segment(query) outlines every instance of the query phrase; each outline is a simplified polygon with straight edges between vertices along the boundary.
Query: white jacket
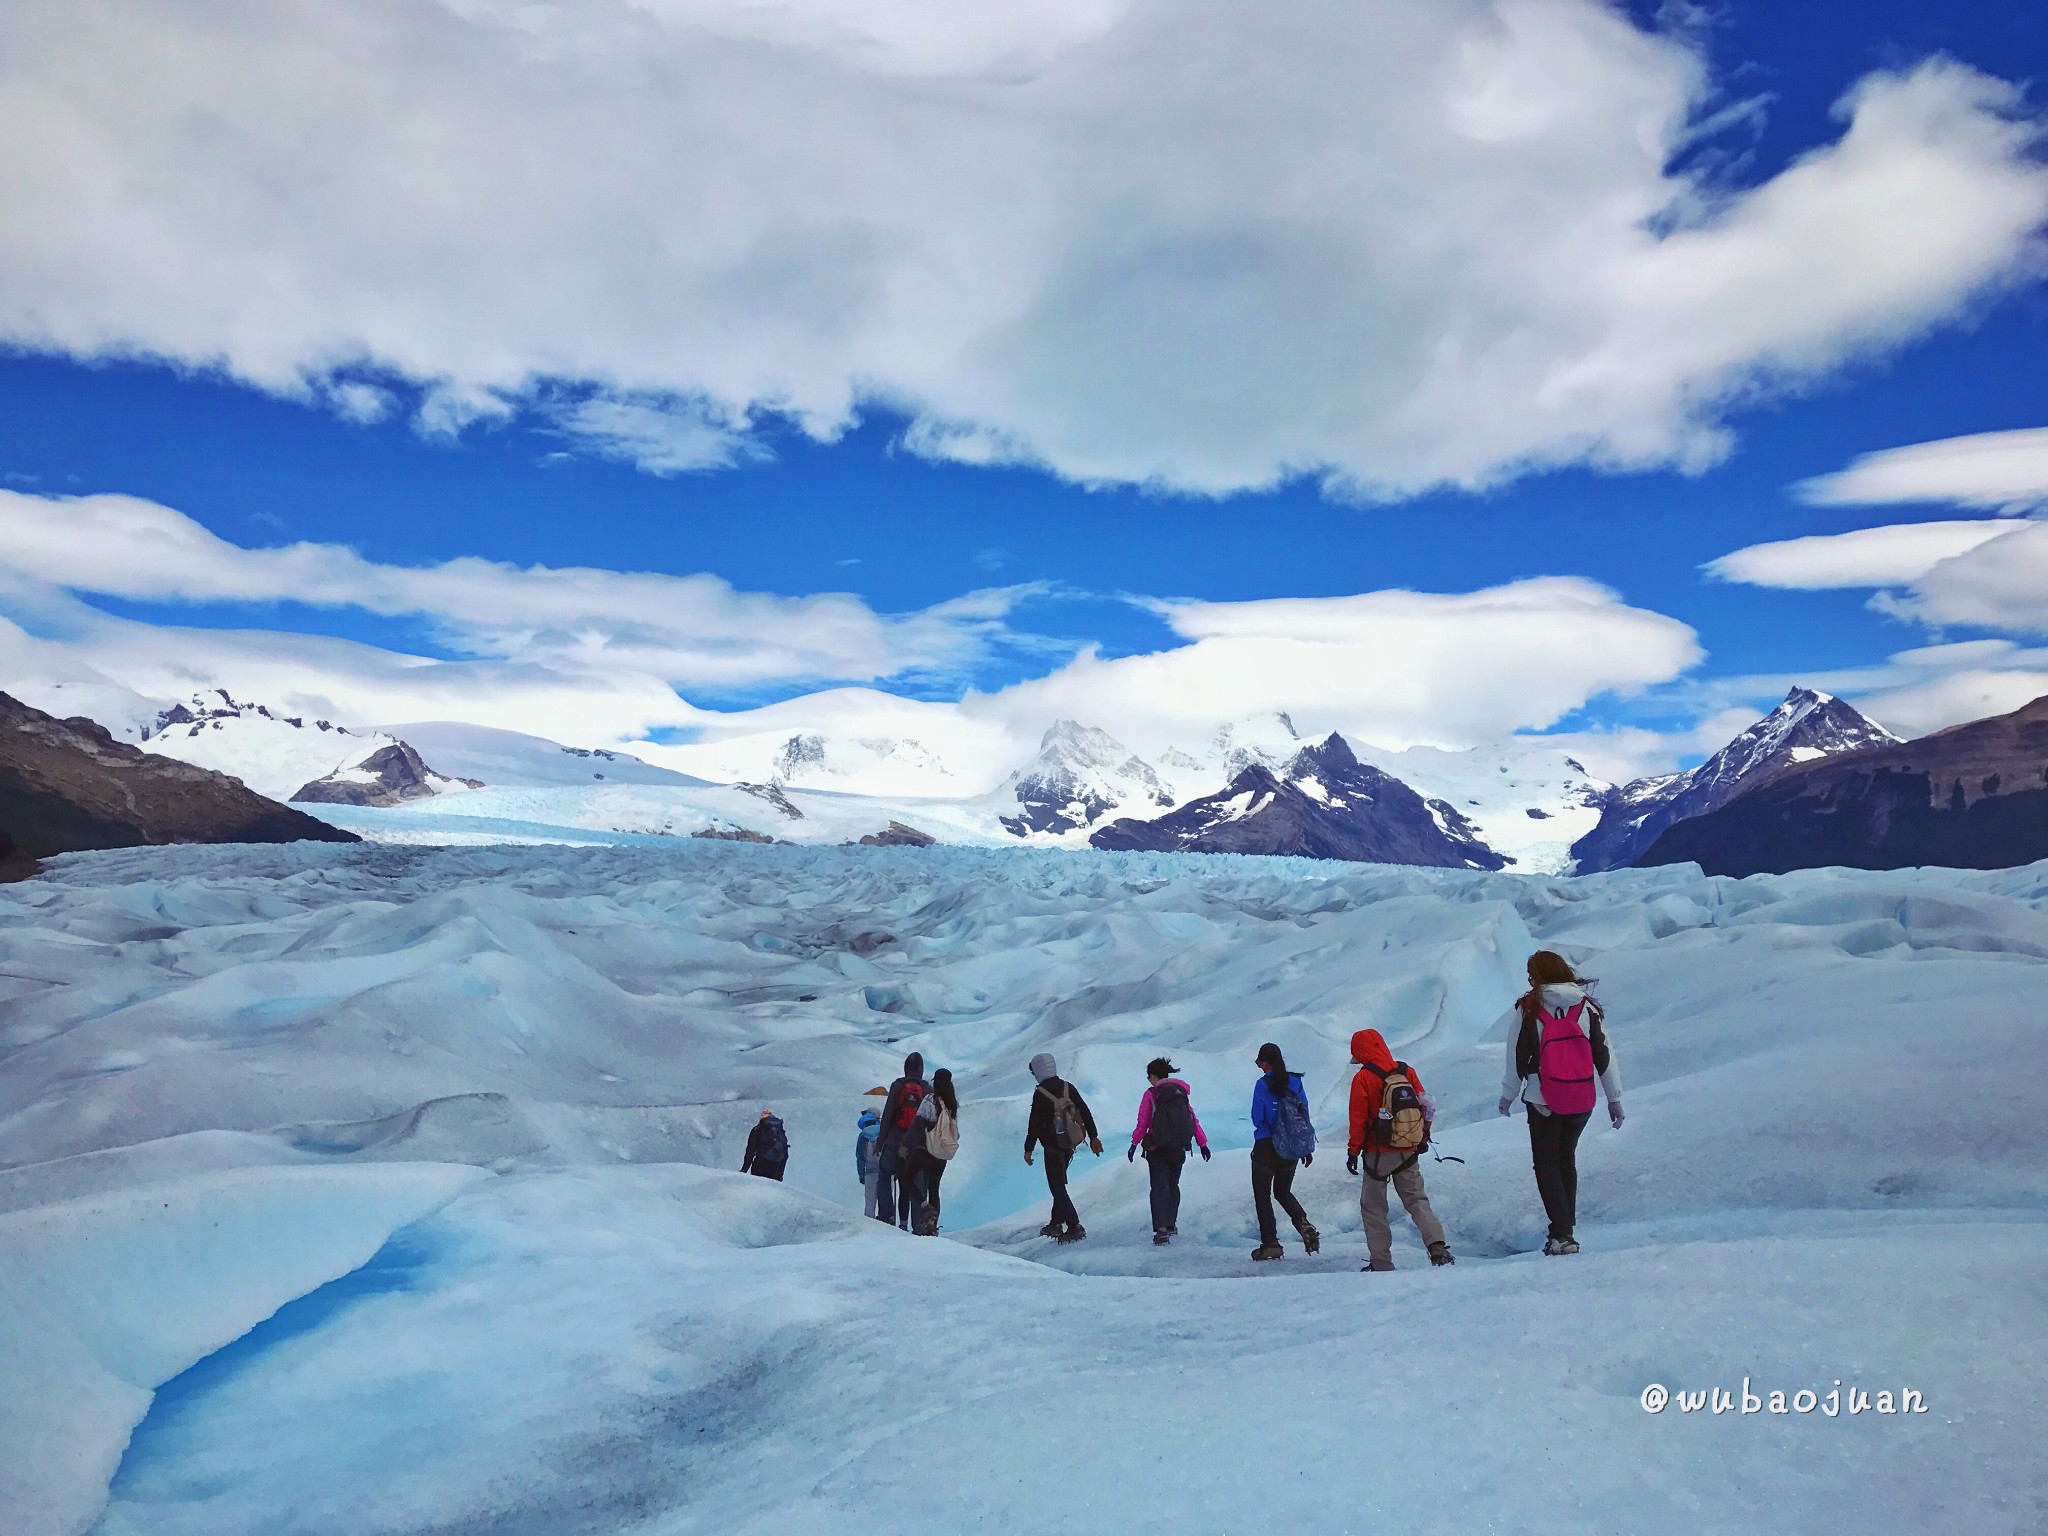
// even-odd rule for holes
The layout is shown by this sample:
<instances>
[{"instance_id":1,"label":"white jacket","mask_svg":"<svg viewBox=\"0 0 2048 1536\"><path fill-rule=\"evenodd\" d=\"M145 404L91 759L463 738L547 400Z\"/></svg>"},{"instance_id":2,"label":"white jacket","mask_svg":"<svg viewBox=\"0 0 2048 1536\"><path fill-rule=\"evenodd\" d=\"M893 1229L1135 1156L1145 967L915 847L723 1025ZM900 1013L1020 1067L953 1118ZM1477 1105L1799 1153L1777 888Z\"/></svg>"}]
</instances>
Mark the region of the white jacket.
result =
<instances>
[{"instance_id":1,"label":"white jacket","mask_svg":"<svg viewBox=\"0 0 2048 1536\"><path fill-rule=\"evenodd\" d=\"M1501 1099L1512 1102L1518 1098L1532 1107L1533 1111L1547 1115L1550 1111L1544 1100L1538 1075L1520 1076L1517 1071L1516 1050L1521 1025L1519 1008L1511 1008L1496 1028L1505 1027L1507 1033L1505 1070L1500 1092ZM1541 998L1543 1007L1554 1016L1559 1016L1575 1004L1590 997L1584 988L1576 984L1555 984L1542 987ZM1610 1105L1619 1102L1622 1092L1617 1053L1602 1021L1609 1058L1607 1068L1598 1074L1603 1095Z\"/></svg>"}]
</instances>

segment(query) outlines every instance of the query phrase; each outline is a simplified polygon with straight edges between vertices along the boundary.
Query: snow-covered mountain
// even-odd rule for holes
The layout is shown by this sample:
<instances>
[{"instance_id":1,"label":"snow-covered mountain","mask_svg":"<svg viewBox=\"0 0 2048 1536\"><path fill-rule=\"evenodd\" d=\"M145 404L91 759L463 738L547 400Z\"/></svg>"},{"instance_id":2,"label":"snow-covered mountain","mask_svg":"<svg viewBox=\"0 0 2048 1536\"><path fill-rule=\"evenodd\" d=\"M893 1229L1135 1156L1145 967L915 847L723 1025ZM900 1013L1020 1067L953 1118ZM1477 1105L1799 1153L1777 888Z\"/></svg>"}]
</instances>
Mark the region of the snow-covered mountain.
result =
<instances>
[{"instance_id":1,"label":"snow-covered mountain","mask_svg":"<svg viewBox=\"0 0 2048 1536\"><path fill-rule=\"evenodd\" d=\"M1519 873L1554 874L1570 870L1573 844L1595 829L1614 787L1564 751L1530 737L1457 751L1422 746L1394 753L1362 746L1358 756L1412 787L1426 799L1446 802L1471 824L1479 841L1506 858Z\"/></svg>"},{"instance_id":2,"label":"snow-covered mountain","mask_svg":"<svg viewBox=\"0 0 2048 1536\"><path fill-rule=\"evenodd\" d=\"M1910 742L1808 758L1775 771L1714 810L1673 825L1636 861L1643 866L1696 862L1708 873L1741 876L1829 866L1880 869L1933 866L1998 869L2048 856L2048 696L2011 713L1959 725Z\"/></svg>"},{"instance_id":3,"label":"snow-covered mountain","mask_svg":"<svg viewBox=\"0 0 2048 1536\"><path fill-rule=\"evenodd\" d=\"M329 720L275 712L260 703L238 700L222 687L203 691L168 706L141 727L137 744L147 751L235 776L258 793L279 801L289 800L300 788L395 745L397 739L380 732L356 732Z\"/></svg>"},{"instance_id":4,"label":"snow-covered mountain","mask_svg":"<svg viewBox=\"0 0 2048 1536\"><path fill-rule=\"evenodd\" d=\"M1098 849L1269 854L1452 868L1500 869L1506 860L1478 839L1471 824L1447 801L1427 800L1393 776L1359 760L1341 735L1333 733L1320 744L1304 747L1279 771L1251 761L1218 792L1191 801L1167 815L1150 820L1120 819L1090 836Z\"/></svg>"},{"instance_id":5,"label":"snow-covered mountain","mask_svg":"<svg viewBox=\"0 0 2048 1536\"><path fill-rule=\"evenodd\" d=\"M652 764L625 752L567 746L539 735L449 721L432 721L385 725L377 728L384 736L410 743L421 756L448 775L481 780L492 786L539 787L605 784L666 784L701 787L710 781Z\"/></svg>"},{"instance_id":6,"label":"snow-covered mountain","mask_svg":"<svg viewBox=\"0 0 2048 1536\"><path fill-rule=\"evenodd\" d=\"M660 757L689 774L714 782L759 782L881 797L965 798L981 787L957 772L939 751L918 739L888 735L843 734L806 730L746 735L661 749Z\"/></svg>"},{"instance_id":7,"label":"snow-covered mountain","mask_svg":"<svg viewBox=\"0 0 2048 1536\"><path fill-rule=\"evenodd\" d=\"M1786 767L1865 748L1895 745L1900 739L1838 698L1806 688L1793 688L1782 703L1699 766L1684 772L1634 781L1609 793L1598 825L1572 847L1578 873L1588 873L1632 866L1672 824L1712 812Z\"/></svg>"},{"instance_id":8,"label":"snow-covered mountain","mask_svg":"<svg viewBox=\"0 0 2048 1536\"><path fill-rule=\"evenodd\" d=\"M1103 730L1062 719L1045 732L1038 755L1011 775L996 797L1000 805L1015 808L1007 814L998 811L1002 827L1016 836L1068 833L1094 827L1113 813L1136 808L1171 809L1181 798L1156 769Z\"/></svg>"}]
</instances>

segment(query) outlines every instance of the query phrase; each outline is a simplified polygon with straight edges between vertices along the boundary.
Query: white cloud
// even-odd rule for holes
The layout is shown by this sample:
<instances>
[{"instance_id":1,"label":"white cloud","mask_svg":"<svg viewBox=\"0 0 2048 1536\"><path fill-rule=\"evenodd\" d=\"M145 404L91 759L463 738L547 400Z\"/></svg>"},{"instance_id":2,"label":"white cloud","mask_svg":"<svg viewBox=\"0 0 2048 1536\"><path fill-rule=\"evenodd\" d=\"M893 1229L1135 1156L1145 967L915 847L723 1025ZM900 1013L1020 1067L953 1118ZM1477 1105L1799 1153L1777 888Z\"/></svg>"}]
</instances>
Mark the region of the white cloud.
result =
<instances>
[{"instance_id":1,"label":"white cloud","mask_svg":"<svg viewBox=\"0 0 2048 1536\"><path fill-rule=\"evenodd\" d=\"M1222 492L1305 471L1366 495L1493 481L1532 465L1698 465L1724 449L1727 403L1921 333L2029 268L2048 193L2014 89L1948 62L1868 78L1845 98L1843 135L1759 188L1728 196L1667 164L1716 95L1700 55L1592 0L1302 0L1280 7L1245 0L586 0L398 0L371 8L228 0L14 0L0 19L0 339L77 354L146 353L305 396L338 371L415 384L419 425L441 433L570 397L626 408L577 417L594 448L672 470L738 451L720 432L773 412L827 436L872 401L910 414L909 445L932 454L1042 464L1070 477Z\"/></svg>"},{"instance_id":2,"label":"white cloud","mask_svg":"<svg viewBox=\"0 0 2048 1536\"><path fill-rule=\"evenodd\" d=\"M1976 434L1864 454L1843 470L1801 482L1793 489L1803 500L1820 505L1876 505L1915 502L1944 503L1983 509L2023 509L2048 502L2048 428Z\"/></svg>"},{"instance_id":3,"label":"white cloud","mask_svg":"<svg viewBox=\"0 0 2048 1536\"><path fill-rule=\"evenodd\" d=\"M1388 591L1349 597L1159 604L1163 616L1190 643L1158 653L1105 659L1090 651L1047 677L965 701L968 711L1013 721L1019 730L1062 716L1106 725L1134 746L1146 749L1204 739L1218 722L1285 709L1307 735L1335 729L1392 750L1420 744L1456 748L1550 725L1601 694L1633 692L1672 679L1702 658L1694 631L1677 620L1630 606L1596 583L1574 578L1540 578L1462 595Z\"/></svg>"},{"instance_id":4,"label":"white cloud","mask_svg":"<svg viewBox=\"0 0 2048 1536\"><path fill-rule=\"evenodd\" d=\"M1966 626L2048 635L2048 520L2007 519L1890 525L1838 535L1816 536L1748 547L1711 562L1704 569L1720 578L1771 587L1808 589L1886 587L1872 599L1872 606L1895 617L1936 627Z\"/></svg>"},{"instance_id":5,"label":"white cloud","mask_svg":"<svg viewBox=\"0 0 2048 1536\"><path fill-rule=\"evenodd\" d=\"M2011 521L1973 520L1891 525L1832 535L1817 535L1750 546L1709 562L1703 569L1718 579L1766 587L1806 590L1900 586L1923 577L1935 566L2015 530Z\"/></svg>"},{"instance_id":6,"label":"white cloud","mask_svg":"<svg viewBox=\"0 0 2048 1536\"><path fill-rule=\"evenodd\" d=\"M308 543L254 550L227 542L176 510L118 494L59 499L0 490L0 570L63 589L134 599L182 602L298 603L428 619L454 648L473 656L532 664L582 674L622 674L713 691L807 680L876 680L913 672L957 672L982 658L1023 588L975 593L918 613L887 617L848 593L793 597L738 591L716 576L517 566L468 556L422 568L373 563L345 546Z\"/></svg>"},{"instance_id":7,"label":"white cloud","mask_svg":"<svg viewBox=\"0 0 2048 1536\"><path fill-rule=\"evenodd\" d=\"M1910 595L1887 602L1889 610L1934 626L1976 626L2032 634L2048 634L2048 521L2026 521L1997 538L1935 565L1911 584Z\"/></svg>"}]
</instances>

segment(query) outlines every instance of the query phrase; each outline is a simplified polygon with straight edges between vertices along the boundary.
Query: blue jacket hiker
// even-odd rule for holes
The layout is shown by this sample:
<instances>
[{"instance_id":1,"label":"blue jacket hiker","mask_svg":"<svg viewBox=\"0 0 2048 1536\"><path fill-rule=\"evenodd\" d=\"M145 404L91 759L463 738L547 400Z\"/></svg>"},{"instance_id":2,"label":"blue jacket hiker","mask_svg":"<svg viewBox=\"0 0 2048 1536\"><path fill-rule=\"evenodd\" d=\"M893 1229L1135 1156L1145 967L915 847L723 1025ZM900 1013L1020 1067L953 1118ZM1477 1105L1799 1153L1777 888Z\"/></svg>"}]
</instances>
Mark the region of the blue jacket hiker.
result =
<instances>
[{"instance_id":1,"label":"blue jacket hiker","mask_svg":"<svg viewBox=\"0 0 2048 1536\"><path fill-rule=\"evenodd\" d=\"M1289 1072L1279 1047L1270 1041L1261 1046L1254 1060L1262 1074L1254 1084L1251 1106L1254 1141L1251 1157L1252 1182L1261 1240L1251 1257L1258 1262L1282 1259L1285 1251L1279 1242L1273 1206L1275 1201L1287 1212L1309 1255L1319 1250L1319 1234L1291 1189L1297 1167L1313 1163L1314 1138L1302 1076Z\"/></svg>"},{"instance_id":2,"label":"blue jacket hiker","mask_svg":"<svg viewBox=\"0 0 2048 1536\"><path fill-rule=\"evenodd\" d=\"M879 1169L879 1149L880 1115L875 1109L863 1109L858 1116L855 1149L855 1169L858 1182L863 1186L865 1214L871 1217L876 1215L877 1197L877 1176Z\"/></svg>"}]
</instances>

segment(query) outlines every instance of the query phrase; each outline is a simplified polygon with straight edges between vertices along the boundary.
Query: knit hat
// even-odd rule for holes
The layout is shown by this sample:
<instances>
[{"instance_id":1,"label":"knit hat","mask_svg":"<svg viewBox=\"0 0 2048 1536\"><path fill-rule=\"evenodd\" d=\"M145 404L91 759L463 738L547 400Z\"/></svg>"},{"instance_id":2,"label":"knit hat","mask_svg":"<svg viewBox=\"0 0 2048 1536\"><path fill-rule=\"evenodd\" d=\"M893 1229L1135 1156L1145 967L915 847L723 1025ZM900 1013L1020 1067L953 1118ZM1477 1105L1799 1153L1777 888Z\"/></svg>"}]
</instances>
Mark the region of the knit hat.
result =
<instances>
[{"instance_id":1,"label":"knit hat","mask_svg":"<svg viewBox=\"0 0 2048 1536\"><path fill-rule=\"evenodd\" d=\"M1051 1053L1039 1053L1031 1058L1028 1065L1035 1080L1041 1083L1054 1076L1056 1071L1055 1059Z\"/></svg>"}]
</instances>

